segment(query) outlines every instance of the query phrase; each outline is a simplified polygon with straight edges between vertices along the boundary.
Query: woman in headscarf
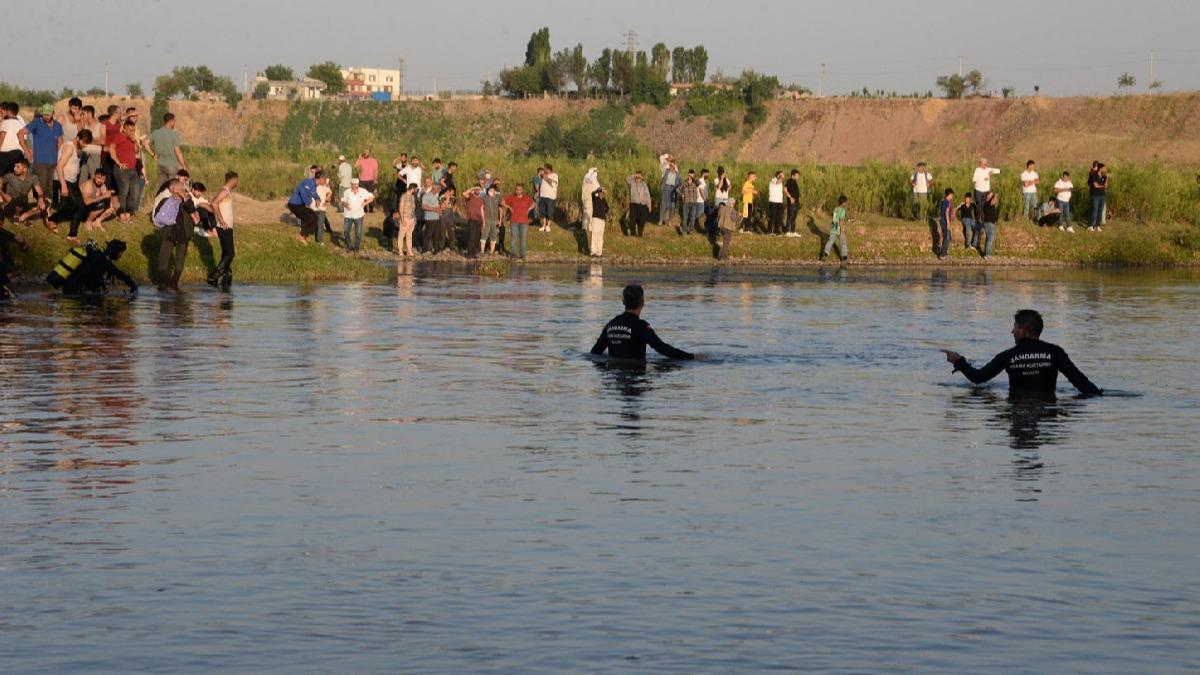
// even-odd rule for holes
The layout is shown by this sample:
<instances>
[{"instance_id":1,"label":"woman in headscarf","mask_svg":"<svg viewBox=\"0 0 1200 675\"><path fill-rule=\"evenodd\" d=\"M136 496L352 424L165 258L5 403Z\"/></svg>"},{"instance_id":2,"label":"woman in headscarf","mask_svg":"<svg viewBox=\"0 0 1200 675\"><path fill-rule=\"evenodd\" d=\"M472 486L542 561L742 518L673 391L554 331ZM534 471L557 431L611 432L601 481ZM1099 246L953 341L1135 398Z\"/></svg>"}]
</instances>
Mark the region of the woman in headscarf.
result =
<instances>
[{"instance_id":1,"label":"woman in headscarf","mask_svg":"<svg viewBox=\"0 0 1200 675\"><path fill-rule=\"evenodd\" d=\"M588 170L583 179L581 192L582 210L582 214L581 223L585 231L590 231L590 227L592 216L592 197L595 191L601 187L598 178L598 173L597 168L593 167Z\"/></svg>"}]
</instances>

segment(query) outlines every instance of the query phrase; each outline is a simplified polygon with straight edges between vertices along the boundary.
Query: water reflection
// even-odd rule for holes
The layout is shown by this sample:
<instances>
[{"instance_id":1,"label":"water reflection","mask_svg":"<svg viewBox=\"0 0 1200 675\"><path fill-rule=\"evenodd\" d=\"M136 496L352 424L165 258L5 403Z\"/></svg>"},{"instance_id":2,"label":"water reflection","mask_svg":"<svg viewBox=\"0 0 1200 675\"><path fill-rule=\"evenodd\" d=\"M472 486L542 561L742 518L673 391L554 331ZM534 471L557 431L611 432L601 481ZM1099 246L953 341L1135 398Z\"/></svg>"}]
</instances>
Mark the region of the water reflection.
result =
<instances>
[{"instance_id":1,"label":"water reflection","mask_svg":"<svg viewBox=\"0 0 1200 675\"><path fill-rule=\"evenodd\" d=\"M620 402L619 415L622 421L617 426L624 435L638 436L643 429L642 418L647 402L641 399L659 386L660 380L668 374L682 367L679 363L669 361L646 363L608 359L601 357L593 359L593 365L600 374L602 383L606 391Z\"/></svg>"}]
</instances>

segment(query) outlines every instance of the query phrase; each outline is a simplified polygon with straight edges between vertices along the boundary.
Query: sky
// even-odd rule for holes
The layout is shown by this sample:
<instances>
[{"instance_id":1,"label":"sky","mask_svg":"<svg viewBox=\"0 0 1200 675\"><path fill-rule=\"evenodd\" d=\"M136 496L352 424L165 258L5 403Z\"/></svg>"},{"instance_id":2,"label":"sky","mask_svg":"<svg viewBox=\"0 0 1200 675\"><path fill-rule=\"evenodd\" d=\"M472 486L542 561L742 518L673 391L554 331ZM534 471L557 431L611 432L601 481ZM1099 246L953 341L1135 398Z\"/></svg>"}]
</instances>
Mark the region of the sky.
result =
<instances>
[{"instance_id":1,"label":"sky","mask_svg":"<svg viewBox=\"0 0 1200 675\"><path fill-rule=\"evenodd\" d=\"M204 0L197 2L150 0L37 0L0 19L0 81L38 89L103 87L106 62L111 91L123 93L126 83L139 82L149 92L155 77L178 65L207 65L242 86L244 68L252 75L274 62L292 66L300 75L312 63L333 60L343 65L390 67L405 59L405 90L477 89L481 81L504 67L521 64L530 32L548 25L554 50L582 43L590 60L605 47L624 47L627 31L635 31L638 48L648 51L660 40L670 47L704 45L709 54L709 75L718 70L732 76L750 67L817 91L824 62L824 94L844 94L863 89L907 92L934 90L937 75L957 72L961 57L965 70L980 69L990 91L1012 86L1018 95L1031 94L1036 84L1043 95L1110 94L1124 71L1137 77L1136 90L1146 90L1151 49L1156 50L1155 76L1167 91L1200 89L1200 45L1194 38L1200 22L1200 3L1193 0L1090 0L971 2L964 0L850 0L828 1L745 0L666 2L654 0L510 0L505 2L377 0ZM52 49L51 41L69 46Z\"/></svg>"}]
</instances>

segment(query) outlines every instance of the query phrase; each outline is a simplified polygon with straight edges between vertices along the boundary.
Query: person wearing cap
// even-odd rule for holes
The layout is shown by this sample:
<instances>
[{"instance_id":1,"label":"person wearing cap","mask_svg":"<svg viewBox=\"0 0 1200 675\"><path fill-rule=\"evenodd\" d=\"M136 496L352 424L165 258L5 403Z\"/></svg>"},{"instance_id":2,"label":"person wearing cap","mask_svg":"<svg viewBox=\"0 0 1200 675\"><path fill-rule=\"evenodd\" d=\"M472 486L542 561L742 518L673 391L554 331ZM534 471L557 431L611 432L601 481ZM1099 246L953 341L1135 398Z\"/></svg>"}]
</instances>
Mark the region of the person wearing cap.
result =
<instances>
[{"instance_id":1,"label":"person wearing cap","mask_svg":"<svg viewBox=\"0 0 1200 675\"><path fill-rule=\"evenodd\" d=\"M342 193L340 202L343 208L343 244L347 251L359 251L362 247L363 225L366 209L374 200L374 195L369 191L361 187L361 181L358 177L350 180L350 187ZM353 240L350 238L353 231Z\"/></svg>"},{"instance_id":2,"label":"person wearing cap","mask_svg":"<svg viewBox=\"0 0 1200 675\"><path fill-rule=\"evenodd\" d=\"M63 142L64 128L54 117L54 108L52 104L47 104L41 107L41 114L25 127L32 144L31 160L33 173L38 179L39 184L48 191L53 205L57 207L59 200L59 192L48 189L54 182L59 149Z\"/></svg>"},{"instance_id":3,"label":"person wearing cap","mask_svg":"<svg viewBox=\"0 0 1200 675\"><path fill-rule=\"evenodd\" d=\"M338 162L336 169L338 180L338 190L345 191L350 187L353 176L353 166L348 162L343 154L339 154L337 158ZM340 201L338 207L339 212L343 211Z\"/></svg>"}]
</instances>

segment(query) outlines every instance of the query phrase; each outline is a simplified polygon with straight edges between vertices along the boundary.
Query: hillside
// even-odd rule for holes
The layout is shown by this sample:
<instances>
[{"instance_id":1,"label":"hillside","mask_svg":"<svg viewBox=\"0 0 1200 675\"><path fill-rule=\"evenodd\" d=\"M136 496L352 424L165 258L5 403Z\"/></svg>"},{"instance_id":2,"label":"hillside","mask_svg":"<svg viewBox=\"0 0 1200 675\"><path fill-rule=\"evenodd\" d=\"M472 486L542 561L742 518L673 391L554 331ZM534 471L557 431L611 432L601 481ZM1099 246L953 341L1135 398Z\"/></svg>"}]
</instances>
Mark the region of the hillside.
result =
<instances>
[{"instance_id":1,"label":"hillside","mask_svg":"<svg viewBox=\"0 0 1200 675\"><path fill-rule=\"evenodd\" d=\"M663 110L643 106L627 117L625 128L649 150L668 148L680 156L697 160L858 165L869 162L908 163L922 159L944 165L970 163L983 153L995 163L1013 164L1032 156L1057 163L1080 165L1099 157L1112 164L1162 163L1187 168L1200 163L1200 93L1148 97L975 99L971 100L879 100L839 98L776 101L770 104L767 120L747 136L741 128L721 139L712 134L712 118L681 119L681 101ZM520 151L550 116L579 116L599 104L592 101L540 100L385 103L353 108L332 103L338 123L355 130L345 144L368 142L374 137L390 146L411 143L423 152L448 154L460 149L507 154ZM180 118L179 128L189 145L238 148L266 134L269 139L307 147L316 122L305 123L306 108L284 102L246 101L235 112L222 103L175 101L170 107ZM133 104L149 113L149 100L133 100ZM128 99L113 99L117 104L128 105ZM285 129L292 137L278 138Z\"/></svg>"}]
</instances>

